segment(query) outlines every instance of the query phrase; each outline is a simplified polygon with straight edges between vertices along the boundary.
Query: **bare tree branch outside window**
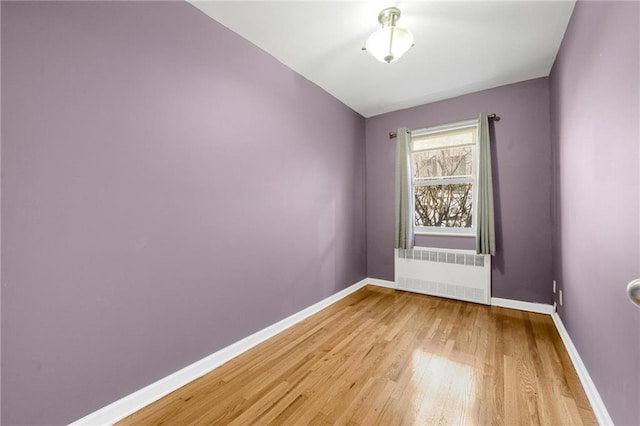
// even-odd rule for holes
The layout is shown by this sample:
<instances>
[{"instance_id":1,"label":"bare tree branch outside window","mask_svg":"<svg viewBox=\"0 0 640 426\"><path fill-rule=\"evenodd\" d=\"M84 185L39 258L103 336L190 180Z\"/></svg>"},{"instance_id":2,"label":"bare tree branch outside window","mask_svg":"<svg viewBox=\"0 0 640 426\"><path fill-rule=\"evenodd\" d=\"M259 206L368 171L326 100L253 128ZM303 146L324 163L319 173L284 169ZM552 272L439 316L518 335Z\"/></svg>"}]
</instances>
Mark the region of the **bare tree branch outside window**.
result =
<instances>
[{"instance_id":1,"label":"bare tree branch outside window","mask_svg":"<svg viewBox=\"0 0 640 426\"><path fill-rule=\"evenodd\" d=\"M472 148L467 146L424 151L413 153L415 188L415 226L472 228L472 201L473 190L472 183L441 183L448 178L467 177L472 176ZM429 181L437 180L437 184Z\"/></svg>"}]
</instances>

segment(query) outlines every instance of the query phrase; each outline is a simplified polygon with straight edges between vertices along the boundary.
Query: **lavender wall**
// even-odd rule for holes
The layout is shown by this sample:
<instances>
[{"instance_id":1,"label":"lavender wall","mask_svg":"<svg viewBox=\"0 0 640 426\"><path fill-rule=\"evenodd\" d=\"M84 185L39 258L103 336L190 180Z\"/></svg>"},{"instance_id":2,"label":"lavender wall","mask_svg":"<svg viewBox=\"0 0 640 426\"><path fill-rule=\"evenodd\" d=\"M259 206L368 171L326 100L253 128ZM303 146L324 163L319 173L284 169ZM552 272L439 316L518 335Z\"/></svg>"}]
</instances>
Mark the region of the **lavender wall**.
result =
<instances>
[{"instance_id":1,"label":"lavender wall","mask_svg":"<svg viewBox=\"0 0 640 426\"><path fill-rule=\"evenodd\" d=\"M626 283L640 276L640 177L638 168L640 151L639 107L640 87L640 4L633 2L586 2L578 1L550 77L552 130L556 173L555 183L556 199L554 234L554 274L563 292L564 306L559 308L560 315L616 425L640 425L640 310L634 308L625 295Z\"/></svg>"},{"instance_id":2,"label":"lavender wall","mask_svg":"<svg viewBox=\"0 0 640 426\"><path fill-rule=\"evenodd\" d=\"M2 385L1 387L2 379L2 343L2 328L1 324L2 314L2 282L1 278L2 274L2 263L0 259L0 423L1 425L2 413ZM2 179L2 170L1 163L2 165L1 155L2 123L1 104L2 95L1 82L0 84L0 183L1 183ZM2 39L0 30L0 82L2 81L1 52L1 41ZM1 210L2 212L1 203L2 198L1 195L1 184L0 185L0 235L2 235L1 226L2 221L1 218ZM2 20L2 8L0 4L0 24ZM0 238L0 254L2 251L1 247L2 243L1 237Z\"/></svg>"},{"instance_id":3,"label":"lavender wall","mask_svg":"<svg viewBox=\"0 0 640 426\"><path fill-rule=\"evenodd\" d=\"M502 119L493 125L492 152L494 163L494 185L496 220L497 253L493 260L493 296L533 302L551 303L551 168L548 83L546 77L488 90L418 107L377 116L366 120L367 162L367 242L368 276L393 281L394 177L394 143L388 139L388 133L402 126L417 128L474 118L481 112L497 113ZM445 239L418 237L416 245L455 248L475 248L474 239L457 237Z\"/></svg>"},{"instance_id":4,"label":"lavender wall","mask_svg":"<svg viewBox=\"0 0 640 426\"><path fill-rule=\"evenodd\" d=\"M184 2L2 2L2 389L2 424L59 424L72 421L334 293L366 277L364 213L365 164L364 119L308 81Z\"/></svg>"}]
</instances>

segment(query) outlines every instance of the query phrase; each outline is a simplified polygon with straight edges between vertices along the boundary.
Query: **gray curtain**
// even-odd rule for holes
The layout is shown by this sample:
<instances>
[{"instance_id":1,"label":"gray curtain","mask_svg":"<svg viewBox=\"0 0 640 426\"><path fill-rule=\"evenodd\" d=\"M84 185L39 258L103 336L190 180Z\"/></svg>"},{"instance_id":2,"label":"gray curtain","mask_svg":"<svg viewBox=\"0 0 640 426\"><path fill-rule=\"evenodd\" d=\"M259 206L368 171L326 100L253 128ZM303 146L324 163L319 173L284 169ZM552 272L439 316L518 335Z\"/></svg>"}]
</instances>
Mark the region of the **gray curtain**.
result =
<instances>
[{"instance_id":1,"label":"gray curtain","mask_svg":"<svg viewBox=\"0 0 640 426\"><path fill-rule=\"evenodd\" d=\"M478 177L477 223L476 236L476 253L495 255L495 229L494 210L491 157L489 131L489 123L488 114L482 113L479 118L478 135L478 158L479 162Z\"/></svg>"},{"instance_id":2,"label":"gray curtain","mask_svg":"<svg viewBox=\"0 0 640 426\"><path fill-rule=\"evenodd\" d=\"M395 248L402 249L411 249L414 245L413 218L413 203L411 161L411 148L410 150L411 137L409 128L403 127L397 130L396 151L396 204L395 208L396 212L395 235Z\"/></svg>"}]
</instances>

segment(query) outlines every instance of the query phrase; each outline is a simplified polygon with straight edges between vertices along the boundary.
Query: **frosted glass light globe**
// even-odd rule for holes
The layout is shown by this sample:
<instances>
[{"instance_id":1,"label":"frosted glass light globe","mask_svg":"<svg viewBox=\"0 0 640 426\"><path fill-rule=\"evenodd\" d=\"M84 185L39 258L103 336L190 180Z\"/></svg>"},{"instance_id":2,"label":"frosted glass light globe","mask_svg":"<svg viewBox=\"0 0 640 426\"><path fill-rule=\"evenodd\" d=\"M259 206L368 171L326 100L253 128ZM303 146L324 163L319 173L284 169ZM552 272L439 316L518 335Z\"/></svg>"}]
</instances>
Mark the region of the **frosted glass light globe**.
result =
<instances>
[{"instance_id":1,"label":"frosted glass light globe","mask_svg":"<svg viewBox=\"0 0 640 426\"><path fill-rule=\"evenodd\" d=\"M411 32L403 28L393 27L386 27L378 30L371 35L367 40L365 46L365 50L381 62L391 63L398 59L413 46L413 36Z\"/></svg>"}]
</instances>

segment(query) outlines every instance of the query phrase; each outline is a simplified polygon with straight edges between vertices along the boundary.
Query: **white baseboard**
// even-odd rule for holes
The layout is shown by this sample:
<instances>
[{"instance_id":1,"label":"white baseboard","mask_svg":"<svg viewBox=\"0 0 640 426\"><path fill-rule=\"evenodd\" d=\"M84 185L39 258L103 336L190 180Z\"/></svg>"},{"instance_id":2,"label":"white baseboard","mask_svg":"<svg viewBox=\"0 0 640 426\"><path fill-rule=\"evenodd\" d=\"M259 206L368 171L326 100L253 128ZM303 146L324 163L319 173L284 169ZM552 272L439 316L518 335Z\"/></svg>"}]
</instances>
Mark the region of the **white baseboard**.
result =
<instances>
[{"instance_id":1,"label":"white baseboard","mask_svg":"<svg viewBox=\"0 0 640 426\"><path fill-rule=\"evenodd\" d=\"M501 307L543 314L551 314L555 311L553 305L539 303L527 302L516 300L492 297L490 303L493 306ZM395 282L391 281L371 278L367 279L368 284L394 289L398 289Z\"/></svg>"},{"instance_id":2,"label":"white baseboard","mask_svg":"<svg viewBox=\"0 0 640 426\"><path fill-rule=\"evenodd\" d=\"M597 420L600 425L614 425L614 424L599 393L588 372L562 321L559 315L554 311L551 316L570 357L593 410Z\"/></svg>"},{"instance_id":3,"label":"white baseboard","mask_svg":"<svg viewBox=\"0 0 640 426\"><path fill-rule=\"evenodd\" d=\"M368 278L366 283L373 285L386 288L397 289L396 283L394 281L382 280L383 279Z\"/></svg>"},{"instance_id":4,"label":"white baseboard","mask_svg":"<svg viewBox=\"0 0 640 426\"><path fill-rule=\"evenodd\" d=\"M357 283L331 296L245 338L210 355L188 366L102 408L72 423L72 425L112 425L166 395L211 371L239 355L312 315L363 287L373 280L363 279Z\"/></svg>"},{"instance_id":5,"label":"white baseboard","mask_svg":"<svg viewBox=\"0 0 640 426\"><path fill-rule=\"evenodd\" d=\"M538 303L527 302L515 300L492 297L491 300L491 305L494 306L507 308L531 312L536 313L547 314L551 315L554 311L553 305Z\"/></svg>"},{"instance_id":6,"label":"white baseboard","mask_svg":"<svg viewBox=\"0 0 640 426\"><path fill-rule=\"evenodd\" d=\"M369 284L387 288L396 289L395 281L367 278L325 299L206 357L133 393L118 400L72 423L73 426L86 425L112 425L179 388L200 377L248 350L365 286ZM500 298L491 298L491 305L496 306L551 315L574 366L597 419L601 425L614 425L604 404L561 320L552 305L548 305Z\"/></svg>"},{"instance_id":7,"label":"white baseboard","mask_svg":"<svg viewBox=\"0 0 640 426\"><path fill-rule=\"evenodd\" d=\"M588 372L588 371L561 320L553 305L525 302L507 299L495 298L491 298L491 305L508 308L550 315L557 329L577 373L595 416L600 425L614 425L614 424L599 393Z\"/></svg>"}]
</instances>

